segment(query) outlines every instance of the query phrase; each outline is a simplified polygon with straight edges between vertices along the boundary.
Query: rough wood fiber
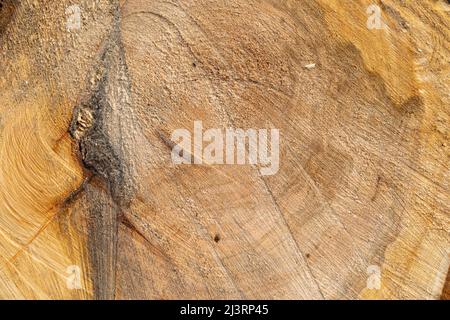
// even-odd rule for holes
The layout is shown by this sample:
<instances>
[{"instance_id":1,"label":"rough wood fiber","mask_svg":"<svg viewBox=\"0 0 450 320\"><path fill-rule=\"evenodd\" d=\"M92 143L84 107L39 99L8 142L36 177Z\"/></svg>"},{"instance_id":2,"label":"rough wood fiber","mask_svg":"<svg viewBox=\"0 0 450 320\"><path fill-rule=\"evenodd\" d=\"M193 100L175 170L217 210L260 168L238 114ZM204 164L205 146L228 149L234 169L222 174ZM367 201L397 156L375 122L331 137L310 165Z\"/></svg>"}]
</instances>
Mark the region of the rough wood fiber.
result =
<instances>
[{"instance_id":1,"label":"rough wood fiber","mask_svg":"<svg viewBox=\"0 0 450 320\"><path fill-rule=\"evenodd\" d=\"M117 299L229 298L396 299L448 299L449 239L449 4L440 0L416 1L386 0L373 2L381 7L384 29L367 29L367 8L373 1L303 0L182 0L70 1L2 0L0 11L0 298ZM174 166L170 160L172 130L192 127L195 120L202 120L205 128L280 128L280 170L275 176L261 176L256 166ZM80 30L66 30L66 8L75 4L81 8L82 23ZM381 267L381 289L367 288L368 266ZM81 289L71 289L67 284L67 267L80 266Z\"/></svg>"}]
</instances>

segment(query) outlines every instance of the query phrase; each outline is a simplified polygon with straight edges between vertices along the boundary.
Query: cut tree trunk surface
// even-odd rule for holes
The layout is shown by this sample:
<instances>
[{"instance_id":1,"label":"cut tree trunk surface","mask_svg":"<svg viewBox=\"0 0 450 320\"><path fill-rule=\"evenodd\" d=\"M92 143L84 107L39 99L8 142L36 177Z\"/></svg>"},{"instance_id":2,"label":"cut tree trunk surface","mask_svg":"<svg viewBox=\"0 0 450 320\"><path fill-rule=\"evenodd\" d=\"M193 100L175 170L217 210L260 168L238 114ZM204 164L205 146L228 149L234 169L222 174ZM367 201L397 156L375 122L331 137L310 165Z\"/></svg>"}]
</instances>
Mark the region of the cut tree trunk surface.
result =
<instances>
[{"instance_id":1,"label":"cut tree trunk surface","mask_svg":"<svg viewBox=\"0 0 450 320\"><path fill-rule=\"evenodd\" d=\"M449 241L449 76L450 38L448 1L352 0L172 0L75 1L61 0L0 0L0 298L64 299L448 299ZM280 129L279 171L272 175L261 175L261 165L177 165L172 162L173 131L184 128L193 133L194 121L201 121L204 128Z\"/></svg>"}]
</instances>

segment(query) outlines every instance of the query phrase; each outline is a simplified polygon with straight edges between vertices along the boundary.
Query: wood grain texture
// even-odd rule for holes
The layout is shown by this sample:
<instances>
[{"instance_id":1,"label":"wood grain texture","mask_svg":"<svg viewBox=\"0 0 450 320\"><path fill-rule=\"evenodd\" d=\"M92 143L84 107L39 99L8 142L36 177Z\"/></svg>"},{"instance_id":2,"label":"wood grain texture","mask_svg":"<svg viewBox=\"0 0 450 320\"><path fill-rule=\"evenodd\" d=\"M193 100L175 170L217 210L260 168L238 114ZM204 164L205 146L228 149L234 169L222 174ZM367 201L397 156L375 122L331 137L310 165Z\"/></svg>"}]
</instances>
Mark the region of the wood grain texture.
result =
<instances>
[{"instance_id":1,"label":"wood grain texture","mask_svg":"<svg viewBox=\"0 0 450 320\"><path fill-rule=\"evenodd\" d=\"M448 1L235 0L122 0L75 1L3 0L0 17L0 298L66 299L448 299L449 241L449 59L450 55L449 8ZM255 165L173 165L171 159L171 132L182 127L191 130L198 119L205 128L280 128L280 169L274 176L262 176ZM382 9L383 29L367 29L367 9L373 2ZM81 8L81 29L66 29L67 7L76 4ZM80 267L81 289L71 289L67 282L68 266ZM371 289L367 287L370 265L381 269L381 288Z\"/></svg>"}]
</instances>

